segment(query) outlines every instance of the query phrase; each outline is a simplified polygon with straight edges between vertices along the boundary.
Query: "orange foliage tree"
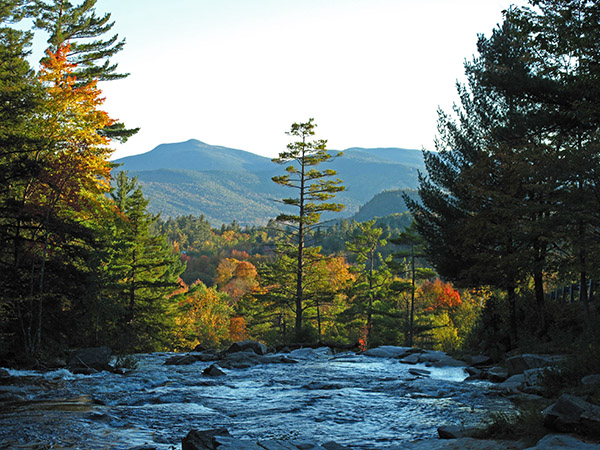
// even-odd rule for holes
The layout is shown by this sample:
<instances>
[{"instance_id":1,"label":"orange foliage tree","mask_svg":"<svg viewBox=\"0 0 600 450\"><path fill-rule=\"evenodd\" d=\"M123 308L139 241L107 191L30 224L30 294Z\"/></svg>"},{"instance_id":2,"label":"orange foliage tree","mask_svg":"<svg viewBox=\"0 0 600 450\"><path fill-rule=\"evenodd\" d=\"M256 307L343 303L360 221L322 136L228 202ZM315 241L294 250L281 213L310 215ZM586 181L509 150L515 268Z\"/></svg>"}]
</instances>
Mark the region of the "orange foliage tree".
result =
<instances>
[{"instance_id":1,"label":"orange foliage tree","mask_svg":"<svg viewBox=\"0 0 600 450\"><path fill-rule=\"evenodd\" d=\"M225 293L218 292L215 287L207 288L203 283L199 282L186 289L183 282L184 291L175 297L177 303L175 315L175 329L172 340L174 349L191 349L199 344L208 348L219 348L222 344L230 341L230 320L233 313L228 297Z\"/></svg>"},{"instance_id":2,"label":"orange foliage tree","mask_svg":"<svg viewBox=\"0 0 600 450\"><path fill-rule=\"evenodd\" d=\"M30 161L38 170L26 183L19 199L20 207L19 223L16 228L22 235L20 239L29 243L15 250L18 270L26 270L29 275L29 295L22 299L17 309L20 323L28 324L21 327L25 352L33 354L40 352L44 316L60 317L68 308L66 290L71 296L76 295L66 284L66 273L77 273L86 262L83 253L89 249L92 239L91 227L99 211L106 210L105 194L109 191L110 165L107 158L111 155L110 140L99 131L115 122L100 108L104 100L95 81L77 86L73 73L76 65L68 61L69 48L67 44L57 48L56 52L48 52L48 57L43 63L38 78L45 91L37 116L30 125L42 139L40 145L29 154ZM45 305L54 309L46 314Z\"/></svg>"}]
</instances>

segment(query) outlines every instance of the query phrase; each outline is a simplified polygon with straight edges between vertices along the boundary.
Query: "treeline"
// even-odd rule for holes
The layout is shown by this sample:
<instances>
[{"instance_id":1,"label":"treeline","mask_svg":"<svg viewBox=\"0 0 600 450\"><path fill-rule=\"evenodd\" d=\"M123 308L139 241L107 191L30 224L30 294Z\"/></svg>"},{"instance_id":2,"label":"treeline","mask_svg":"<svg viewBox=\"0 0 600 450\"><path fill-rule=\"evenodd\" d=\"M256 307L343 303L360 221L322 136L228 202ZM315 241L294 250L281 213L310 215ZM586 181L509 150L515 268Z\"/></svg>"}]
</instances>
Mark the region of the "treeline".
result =
<instances>
[{"instance_id":1,"label":"treeline","mask_svg":"<svg viewBox=\"0 0 600 450\"><path fill-rule=\"evenodd\" d=\"M181 216L156 222L156 229L165 234L187 265L182 277L182 288L176 296L178 306L176 338L171 342L172 348L180 350L193 348L199 344L205 347L219 347L236 340L252 338L274 345L289 343L335 342L341 344L359 344L365 347L386 344L413 344L450 351L458 350L466 341L478 318L486 294L482 291L458 291L449 284L440 280L422 257L421 250L411 255L411 240L419 239L413 234L405 234L405 227L393 228L386 224L389 219L359 223L344 220L326 228L318 228L307 240L317 252L306 263L303 314L304 324L300 336L295 331L296 306L293 292L295 285L294 258L281 252L278 245L285 236L285 227L273 221L266 227L240 227L236 222L213 229L203 217ZM413 255L415 283L411 284ZM334 242L334 246L319 245Z\"/></svg>"},{"instance_id":2,"label":"treeline","mask_svg":"<svg viewBox=\"0 0 600 450\"><path fill-rule=\"evenodd\" d=\"M120 174L111 186L110 141L114 139L125 140L136 131L112 119L101 109L103 101L97 82L123 78L109 59L123 47L124 41L115 36L104 37L112 27L109 14L98 16L94 9L95 1L86 1L76 7L65 1L31 1L7 0L0 6L0 353L36 359L65 347L107 343L123 351L161 348L172 321L168 314L168 296L179 286L178 277L184 266L163 237L149 232L156 218L147 212L147 202L136 182ZM32 68L27 60L34 32L44 31L49 35L47 51L37 71ZM22 31L25 23L33 23L31 31Z\"/></svg>"},{"instance_id":3,"label":"treeline","mask_svg":"<svg viewBox=\"0 0 600 450\"><path fill-rule=\"evenodd\" d=\"M573 0L532 0L529 7L512 7L504 13L504 20L489 37L479 36L477 57L465 64L466 82L458 86L459 101L451 115L440 111L437 151L425 154L427 176L421 177L419 192L421 203L408 200L419 231L426 241L427 257L442 276L462 286L487 285L504 292L494 308L488 307L489 338L505 350L518 347L533 336L544 341L563 334L566 329L593 330L592 322L598 318L589 301L588 283L599 276L600 221L600 171L600 83L600 6L597 2ZM575 282L580 286L583 314L572 322L565 321L571 315L566 308L552 314L553 305L546 302L543 291ZM493 315L507 320L496 320L496 331L492 333ZM588 333L586 347L595 338Z\"/></svg>"}]
</instances>

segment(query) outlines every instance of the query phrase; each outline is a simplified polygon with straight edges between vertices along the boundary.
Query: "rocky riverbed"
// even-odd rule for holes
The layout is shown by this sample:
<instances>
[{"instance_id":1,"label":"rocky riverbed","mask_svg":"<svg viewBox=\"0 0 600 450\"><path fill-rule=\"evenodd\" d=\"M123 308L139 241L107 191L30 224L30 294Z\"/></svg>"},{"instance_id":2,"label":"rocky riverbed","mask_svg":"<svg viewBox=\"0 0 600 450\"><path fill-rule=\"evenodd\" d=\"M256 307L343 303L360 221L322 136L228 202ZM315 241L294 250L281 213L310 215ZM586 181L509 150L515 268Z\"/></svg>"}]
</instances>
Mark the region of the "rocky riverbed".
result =
<instances>
[{"instance_id":1,"label":"rocky riverbed","mask_svg":"<svg viewBox=\"0 0 600 450\"><path fill-rule=\"evenodd\" d=\"M371 356L351 352L335 354L328 348L296 350L285 354L259 356L252 353L220 358L220 373L210 374L206 370L215 363L209 355L192 353L185 363L174 365L173 358L183 356L168 353L138 354L139 368L121 374L102 372L89 375L75 374L66 369L45 372L8 370L0 388L0 448L58 448L107 449L153 448L159 450L179 449L183 438L193 429L226 428L235 439L259 441L335 443L357 449L395 449L409 441L436 438L439 425L479 426L490 410L510 410L513 405L486 381L465 381L467 375L462 364L434 351L407 355L411 361L404 361L390 348L371 352Z\"/></svg>"}]
</instances>

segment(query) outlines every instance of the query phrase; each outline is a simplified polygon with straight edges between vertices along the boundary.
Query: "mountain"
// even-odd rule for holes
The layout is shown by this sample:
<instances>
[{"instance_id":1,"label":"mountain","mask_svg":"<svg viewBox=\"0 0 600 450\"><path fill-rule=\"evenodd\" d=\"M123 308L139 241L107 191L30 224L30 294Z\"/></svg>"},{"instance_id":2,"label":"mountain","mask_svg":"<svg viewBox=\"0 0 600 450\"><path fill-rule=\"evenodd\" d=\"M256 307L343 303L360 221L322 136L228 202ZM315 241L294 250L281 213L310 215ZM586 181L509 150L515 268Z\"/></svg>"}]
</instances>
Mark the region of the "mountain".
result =
<instances>
[{"instance_id":1,"label":"mountain","mask_svg":"<svg viewBox=\"0 0 600 450\"><path fill-rule=\"evenodd\" d=\"M354 214L350 219L360 222L376 218L382 218L394 214L401 214L409 211L402 196L405 194L412 200L418 200L418 191L415 189L399 189L397 190L386 190L376 195L366 203L361 206L356 214Z\"/></svg>"},{"instance_id":2,"label":"mountain","mask_svg":"<svg viewBox=\"0 0 600 450\"><path fill-rule=\"evenodd\" d=\"M197 140L190 140L185 142L160 145L147 153L123 158L113 161L121 166L114 170L127 170L130 176L136 176L150 200L149 209L153 212L162 212L163 216L189 215L202 215L214 225L236 221L243 225L263 225L282 211L283 206L274 200L295 195L291 190L278 185L271 181L272 176L284 173L284 167L273 163L271 159L241 150L207 144ZM320 168L330 168L335 170L347 189L336 196L335 200L346 205L344 213L329 217L347 217L357 212L359 207L383 190L413 188L417 186L417 172L424 169L422 153L416 150L393 148L351 148L343 151L343 155L322 164Z\"/></svg>"}]
</instances>

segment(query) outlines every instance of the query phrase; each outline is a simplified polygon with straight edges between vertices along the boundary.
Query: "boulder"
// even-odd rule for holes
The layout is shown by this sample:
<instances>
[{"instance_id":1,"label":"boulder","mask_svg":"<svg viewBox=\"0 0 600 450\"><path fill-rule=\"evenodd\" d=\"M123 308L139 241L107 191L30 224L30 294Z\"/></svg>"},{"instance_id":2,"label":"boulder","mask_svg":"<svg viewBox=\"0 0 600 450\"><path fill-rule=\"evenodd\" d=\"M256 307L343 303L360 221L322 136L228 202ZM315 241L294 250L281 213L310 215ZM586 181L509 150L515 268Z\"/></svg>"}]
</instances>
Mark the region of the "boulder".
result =
<instances>
[{"instance_id":1,"label":"boulder","mask_svg":"<svg viewBox=\"0 0 600 450\"><path fill-rule=\"evenodd\" d=\"M201 430L192 430L182 439L182 450L216 450L219 445L216 439L218 437L231 437L227 429L223 428L215 429L200 431Z\"/></svg>"},{"instance_id":2,"label":"boulder","mask_svg":"<svg viewBox=\"0 0 600 450\"><path fill-rule=\"evenodd\" d=\"M584 377L580 380L583 385L591 385L600 384L600 374L591 374L593 375L588 375Z\"/></svg>"},{"instance_id":3,"label":"boulder","mask_svg":"<svg viewBox=\"0 0 600 450\"><path fill-rule=\"evenodd\" d=\"M484 371L478 368L474 367L467 367L465 369L469 376L467 380L471 380L484 379Z\"/></svg>"},{"instance_id":4,"label":"boulder","mask_svg":"<svg viewBox=\"0 0 600 450\"><path fill-rule=\"evenodd\" d=\"M212 364L207 368L202 371L203 375L215 377L218 376L223 376L227 374L216 364Z\"/></svg>"},{"instance_id":5,"label":"boulder","mask_svg":"<svg viewBox=\"0 0 600 450\"><path fill-rule=\"evenodd\" d=\"M402 358L409 355L413 349L409 347L387 346L378 347L366 350L363 354L366 356L376 357L391 358Z\"/></svg>"},{"instance_id":6,"label":"boulder","mask_svg":"<svg viewBox=\"0 0 600 450\"><path fill-rule=\"evenodd\" d=\"M453 425L447 426L441 426L437 428L439 439L456 439L464 437L465 432L463 428L459 426Z\"/></svg>"},{"instance_id":7,"label":"boulder","mask_svg":"<svg viewBox=\"0 0 600 450\"><path fill-rule=\"evenodd\" d=\"M426 377L430 375L432 373L428 370L414 368L410 368L409 371L409 373L415 376L424 377Z\"/></svg>"},{"instance_id":8,"label":"boulder","mask_svg":"<svg viewBox=\"0 0 600 450\"><path fill-rule=\"evenodd\" d=\"M111 359L112 350L106 346L101 347L87 348L76 351L70 359L68 364L69 368L83 368L99 370L106 370L109 366Z\"/></svg>"},{"instance_id":9,"label":"boulder","mask_svg":"<svg viewBox=\"0 0 600 450\"><path fill-rule=\"evenodd\" d=\"M267 352L267 347L263 344L257 341L253 341L247 340L249 341L243 341L234 343L226 350L226 354L249 351L249 350L253 351L256 355L265 355Z\"/></svg>"},{"instance_id":10,"label":"boulder","mask_svg":"<svg viewBox=\"0 0 600 450\"><path fill-rule=\"evenodd\" d=\"M475 367L480 366L490 365L492 362L490 357L483 355L476 355L471 357L470 361L470 365Z\"/></svg>"},{"instance_id":11,"label":"boulder","mask_svg":"<svg viewBox=\"0 0 600 450\"><path fill-rule=\"evenodd\" d=\"M524 373L526 370L531 369L544 368L556 363L557 359L556 357L544 356L533 354L523 354L510 357L506 359L506 363L509 376L512 375Z\"/></svg>"},{"instance_id":12,"label":"boulder","mask_svg":"<svg viewBox=\"0 0 600 450\"><path fill-rule=\"evenodd\" d=\"M184 355L175 355L169 358L165 361L164 365L187 365L192 364L198 361L198 360L195 356L188 354Z\"/></svg>"},{"instance_id":13,"label":"boulder","mask_svg":"<svg viewBox=\"0 0 600 450\"><path fill-rule=\"evenodd\" d=\"M498 384L497 388L503 392L507 394L514 394L519 393L522 388L524 387L526 379L523 374L518 374L510 377L504 381Z\"/></svg>"},{"instance_id":14,"label":"boulder","mask_svg":"<svg viewBox=\"0 0 600 450\"><path fill-rule=\"evenodd\" d=\"M6 369L0 368L0 378L9 378L10 376L10 374Z\"/></svg>"},{"instance_id":15,"label":"boulder","mask_svg":"<svg viewBox=\"0 0 600 450\"><path fill-rule=\"evenodd\" d=\"M265 440L258 442L259 446L266 450L298 450L298 448L292 444L286 441Z\"/></svg>"},{"instance_id":16,"label":"boulder","mask_svg":"<svg viewBox=\"0 0 600 450\"><path fill-rule=\"evenodd\" d=\"M594 432L600 429L600 407L587 402L579 397L567 394L562 394L556 402L548 407L543 413L545 426L560 432L568 432L576 430L588 430Z\"/></svg>"},{"instance_id":17,"label":"boulder","mask_svg":"<svg viewBox=\"0 0 600 450\"><path fill-rule=\"evenodd\" d=\"M420 355L415 353L413 354L411 354L399 360L401 361L398 362L405 364L416 364L420 361L419 360Z\"/></svg>"},{"instance_id":18,"label":"boulder","mask_svg":"<svg viewBox=\"0 0 600 450\"><path fill-rule=\"evenodd\" d=\"M594 443L586 443L572 436L555 434L550 434L543 437L536 445L525 450L561 450L565 449L580 450L598 450L600 446Z\"/></svg>"},{"instance_id":19,"label":"boulder","mask_svg":"<svg viewBox=\"0 0 600 450\"><path fill-rule=\"evenodd\" d=\"M487 379L493 382L502 382L508 379L509 375L509 374L508 370L500 366L494 366L487 371Z\"/></svg>"},{"instance_id":20,"label":"boulder","mask_svg":"<svg viewBox=\"0 0 600 450\"><path fill-rule=\"evenodd\" d=\"M531 386L538 386L539 384L540 379L540 375L542 375L546 369L544 368L536 368L534 369L528 369L523 372L524 379L526 385Z\"/></svg>"},{"instance_id":21,"label":"boulder","mask_svg":"<svg viewBox=\"0 0 600 450\"><path fill-rule=\"evenodd\" d=\"M350 447L344 446L338 443L333 441L328 441L330 442L323 443L321 446L327 450L352 450Z\"/></svg>"}]
</instances>

